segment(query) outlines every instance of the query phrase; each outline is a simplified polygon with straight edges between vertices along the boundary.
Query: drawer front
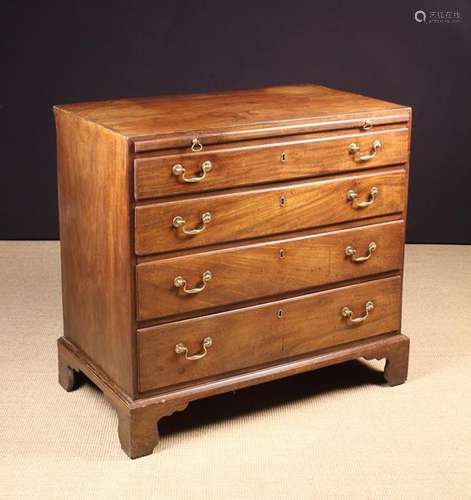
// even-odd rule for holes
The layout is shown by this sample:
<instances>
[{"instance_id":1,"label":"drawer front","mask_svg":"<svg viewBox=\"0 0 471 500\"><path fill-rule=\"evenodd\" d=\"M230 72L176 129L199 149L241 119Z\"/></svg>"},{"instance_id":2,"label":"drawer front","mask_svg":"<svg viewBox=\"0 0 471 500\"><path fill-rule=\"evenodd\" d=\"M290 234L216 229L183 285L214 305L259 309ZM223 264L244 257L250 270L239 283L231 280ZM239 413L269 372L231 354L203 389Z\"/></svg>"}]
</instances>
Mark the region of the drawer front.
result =
<instances>
[{"instance_id":1,"label":"drawer front","mask_svg":"<svg viewBox=\"0 0 471 500\"><path fill-rule=\"evenodd\" d=\"M408 129L403 127L373 132L318 134L298 137L294 139L251 142L242 146L221 147L206 149L200 152L183 154L177 154L135 159L134 164L134 174L135 198L139 200L182 193L191 193L321 175L402 163L406 162L408 151ZM353 143L359 148L356 153L350 147ZM375 148L375 141L380 141L380 146Z\"/></svg>"},{"instance_id":2,"label":"drawer front","mask_svg":"<svg viewBox=\"0 0 471 500\"><path fill-rule=\"evenodd\" d=\"M404 207L405 187L405 171L401 169L386 173L349 176L217 195L194 197L182 200L139 206L135 208L135 250L138 255L143 255L264 236L394 213L402 212ZM194 231L199 234L184 234ZM369 206L358 207L363 203Z\"/></svg>"},{"instance_id":3,"label":"drawer front","mask_svg":"<svg viewBox=\"0 0 471 500\"><path fill-rule=\"evenodd\" d=\"M281 294L400 269L402 265L404 224L401 220L393 222L275 241L146 262L137 266L137 290L138 320L145 320L212 308ZM205 283L203 276L209 271L212 278ZM186 283L175 282L181 276Z\"/></svg>"},{"instance_id":4,"label":"drawer front","mask_svg":"<svg viewBox=\"0 0 471 500\"><path fill-rule=\"evenodd\" d=\"M142 392L213 376L311 352L336 345L381 334L399 330L400 322L401 278L397 276L364 283L223 313L156 326L138 331L139 368L139 390ZM367 303L372 303L367 319L365 311ZM362 322L351 321L364 318ZM195 357L200 359L186 359Z\"/></svg>"}]
</instances>

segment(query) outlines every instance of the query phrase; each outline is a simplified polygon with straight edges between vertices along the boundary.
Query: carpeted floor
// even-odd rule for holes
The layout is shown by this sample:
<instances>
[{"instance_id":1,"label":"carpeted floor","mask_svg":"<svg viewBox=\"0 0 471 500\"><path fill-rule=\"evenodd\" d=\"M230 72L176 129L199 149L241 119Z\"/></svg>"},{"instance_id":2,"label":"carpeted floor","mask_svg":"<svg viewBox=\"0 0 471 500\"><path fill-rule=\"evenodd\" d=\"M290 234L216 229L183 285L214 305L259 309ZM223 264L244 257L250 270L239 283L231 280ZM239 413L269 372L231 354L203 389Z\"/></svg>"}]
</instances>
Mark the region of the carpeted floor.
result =
<instances>
[{"instance_id":1,"label":"carpeted floor","mask_svg":"<svg viewBox=\"0 0 471 500\"><path fill-rule=\"evenodd\" d=\"M0 398L0 498L42 498L47 499L126 498L239 499L324 499L328 498L391 499L470 499L471 491L471 246L407 246L403 331L412 338L409 382L393 389L381 384L381 362L353 362L190 404L187 410L162 421L160 448L152 455L131 462L121 451L116 430L116 414L94 386L87 384L68 394L56 383L56 340L62 333L58 242L0 242Z\"/></svg>"}]
</instances>

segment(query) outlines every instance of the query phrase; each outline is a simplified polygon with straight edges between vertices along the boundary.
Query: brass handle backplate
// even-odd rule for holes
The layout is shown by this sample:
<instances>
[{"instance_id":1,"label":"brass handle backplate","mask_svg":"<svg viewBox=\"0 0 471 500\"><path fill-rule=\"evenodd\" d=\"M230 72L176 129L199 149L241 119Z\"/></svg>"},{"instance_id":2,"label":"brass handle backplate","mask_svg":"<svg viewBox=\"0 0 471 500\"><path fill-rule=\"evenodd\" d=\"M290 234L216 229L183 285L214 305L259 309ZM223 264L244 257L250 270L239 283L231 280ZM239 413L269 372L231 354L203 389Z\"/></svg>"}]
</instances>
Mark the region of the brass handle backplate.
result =
<instances>
[{"instance_id":1,"label":"brass handle backplate","mask_svg":"<svg viewBox=\"0 0 471 500\"><path fill-rule=\"evenodd\" d=\"M357 254L357 250L351 245L350 245L345 248L345 255L349 257L351 257L350 258L352 262L361 263L366 261L370 259L372 255L376 250L377 248L377 244L373 241L369 243L368 248L368 253L366 256L358 257Z\"/></svg>"},{"instance_id":2,"label":"brass handle backplate","mask_svg":"<svg viewBox=\"0 0 471 500\"><path fill-rule=\"evenodd\" d=\"M189 178L185 177L185 168L180 164L175 164L172 168L172 172L174 176L180 177L183 182L188 183L194 183L199 182L206 178L206 174L212 169L212 165L211 161L207 160L201 164L202 175Z\"/></svg>"},{"instance_id":3,"label":"brass handle backplate","mask_svg":"<svg viewBox=\"0 0 471 500\"><path fill-rule=\"evenodd\" d=\"M179 355L179 354L183 354L187 360L193 361L198 360L206 356L208 352L208 348L212 346L213 341L211 337L205 337L202 342L202 348L200 352L193 355L188 355L188 348L183 343L179 343L175 345L175 353Z\"/></svg>"},{"instance_id":4,"label":"brass handle backplate","mask_svg":"<svg viewBox=\"0 0 471 500\"><path fill-rule=\"evenodd\" d=\"M342 317L347 319L350 324L359 324L365 322L368 318L370 312L374 310L374 305L373 301L368 301L365 305L365 315L355 318L351 309L347 307L343 307L341 311Z\"/></svg>"},{"instance_id":5,"label":"brass handle backplate","mask_svg":"<svg viewBox=\"0 0 471 500\"><path fill-rule=\"evenodd\" d=\"M355 142L350 144L347 149L349 153L353 155L353 159L358 162L365 162L375 157L380 149L381 149L382 145L381 141L376 139L372 144L371 151L370 153L366 155L356 156L360 149L360 146Z\"/></svg>"},{"instance_id":6,"label":"brass handle backplate","mask_svg":"<svg viewBox=\"0 0 471 500\"><path fill-rule=\"evenodd\" d=\"M187 281L181 276L175 277L174 282L174 286L177 288L182 288L185 294L194 294L202 292L205 288L207 283L212 279L212 273L208 270L203 273L201 279L202 283L201 287L187 288Z\"/></svg>"},{"instance_id":7,"label":"brass handle backplate","mask_svg":"<svg viewBox=\"0 0 471 500\"><path fill-rule=\"evenodd\" d=\"M202 223L201 226L191 230L185 229L186 220L183 217L179 216L174 217L172 224L175 229L181 228L182 233L186 235L196 235L204 231L209 223L212 221L212 217L210 212L206 212L201 215L201 219Z\"/></svg>"},{"instance_id":8,"label":"brass handle backplate","mask_svg":"<svg viewBox=\"0 0 471 500\"><path fill-rule=\"evenodd\" d=\"M368 201L360 202L359 203L357 199L359 195L353 190L349 190L347 193L347 200L352 202L352 208L364 208L372 205L375 201L380 190L376 187L371 187L368 192Z\"/></svg>"}]
</instances>

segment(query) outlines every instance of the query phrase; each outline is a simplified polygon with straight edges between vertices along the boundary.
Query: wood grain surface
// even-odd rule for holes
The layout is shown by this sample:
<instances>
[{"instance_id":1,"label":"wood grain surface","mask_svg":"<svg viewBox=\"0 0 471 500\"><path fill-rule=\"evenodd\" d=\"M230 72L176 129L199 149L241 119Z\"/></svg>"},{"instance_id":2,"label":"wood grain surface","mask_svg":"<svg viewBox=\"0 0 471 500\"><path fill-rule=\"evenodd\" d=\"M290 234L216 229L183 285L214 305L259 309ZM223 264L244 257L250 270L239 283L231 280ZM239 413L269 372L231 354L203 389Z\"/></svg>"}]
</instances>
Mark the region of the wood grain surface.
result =
<instances>
[{"instance_id":1,"label":"wood grain surface","mask_svg":"<svg viewBox=\"0 0 471 500\"><path fill-rule=\"evenodd\" d=\"M399 326L399 316L401 293L401 278L397 276L271 303L203 317L181 321L144 329L138 330L139 372L139 390L144 391L195 380L309 352L328 347L397 330ZM191 355L200 352L202 340L211 336L213 343L205 357L196 361L190 361L175 353L175 344L184 343ZM363 315L366 301L374 301L374 309L367 320L358 325L350 325L340 312L346 305L358 316Z\"/></svg>"},{"instance_id":2,"label":"wood grain surface","mask_svg":"<svg viewBox=\"0 0 471 500\"><path fill-rule=\"evenodd\" d=\"M331 132L260 141L247 141L243 143L206 148L200 152L190 152L135 158L134 176L135 198L139 200L172 195L201 192L292 179L297 179L320 175L339 173L403 163L407 160L409 133L407 127L382 128L366 131ZM202 174L202 163L211 161L212 168L200 182L185 183L181 176L175 176L172 172L173 165L182 165L185 170L185 178L199 178ZM382 145L375 157L367 161L359 161L358 156L370 154L374 140L380 140ZM355 155L348 152L348 145L356 143L361 151Z\"/></svg>"},{"instance_id":3,"label":"wood grain surface","mask_svg":"<svg viewBox=\"0 0 471 500\"><path fill-rule=\"evenodd\" d=\"M329 224L401 212L404 208L404 190L405 172L401 168L390 172L363 174L297 183L279 185L235 192L196 197L189 197L179 200L139 206L135 210L135 249L137 255L143 255L263 236L316 227ZM186 222L186 230L200 227L202 214L210 211L212 219L203 232L192 237L182 234L181 228L175 228L171 225L175 216L182 216ZM352 189L357 192L361 201L367 201L369 190L373 187L378 187L379 191L376 201L367 208L355 209L347 197L347 192Z\"/></svg>"},{"instance_id":4,"label":"wood grain surface","mask_svg":"<svg viewBox=\"0 0 471 500\"><path fill-rule=\"evenodd\" d=\"M397 221L388 223L280 240L273 242L241 246L222 250L209 251L178 257L150 261L137 265L137 308L139 320L145 320L233 304L255 299L265 298L283 293L304 290L318 286L401 269L402 265L404 232L404 222ZM181 289L174 286L174 277L183 276L187 281L189 287L201 286L201 275L208 270L213 274L202 293L186 294ZM345 253L346 246L352 245L361 257L368 254L368 245L375 241L377 248L367 262L355 263Z\"/></svg>"},{"instance_id":5,"label":"wood grain surface","mask_svg":"<svg viewBox=\"0 0 471 500\"><path fill-rule=\"evenodd\" d=\"M107 374L129 394L134 394L133 382L134 378L133 307L134 291L133 269L134 259L131 243L129 174L128 145L124 138L55 107L57 134L57 150L62 279L62 297L64 321L64 336L75 344L105 370Z\"/></svg>"},{"instance_id":6,"label":"wood grain surface","mask_svg":"<svg viewBox=\"0 0 471 500\"><path fill-rule=\"evenodd\" d=\"M192 138L199 137L204 144L251 139L258 137L270 137L328 129L359 128L367 118L372 119L374 125L389 123L403 123L408 121L410 108L378 99L310 84L236 91L174 96L163 96L70 104L60 107L81 117L118 133L132 141L136 152L149 151L156 149L190 146Z\"/></svg>"}]
</instances>

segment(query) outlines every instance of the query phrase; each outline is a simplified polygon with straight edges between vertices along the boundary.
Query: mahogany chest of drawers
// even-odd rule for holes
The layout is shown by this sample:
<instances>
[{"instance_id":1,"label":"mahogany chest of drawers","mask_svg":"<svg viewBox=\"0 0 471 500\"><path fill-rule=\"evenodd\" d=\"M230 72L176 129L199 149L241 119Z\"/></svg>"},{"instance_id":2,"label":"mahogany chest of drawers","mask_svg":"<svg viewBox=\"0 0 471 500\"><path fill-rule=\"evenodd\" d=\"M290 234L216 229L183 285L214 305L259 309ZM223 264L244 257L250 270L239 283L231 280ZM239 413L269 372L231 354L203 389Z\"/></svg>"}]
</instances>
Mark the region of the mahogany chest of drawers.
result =
<instances>
[{"instance_id":1,"label":"mahogany chest of drawers","mask_svg":"<svg viewBox=\"0 0 471 500\"><path fill-rule=\"evenodd\" d=\"M118 412L121 447L133 458L152 453L158 439L158 419L185 408L189 401L357 358L386 359L385 378L390 385L402 384L407 376L409 341L401 332L401 296L411 121L411 108L312 84L200 95L133 99L55 106L56 119L64 323L64 335L59 341L59 381L66 390L74 389L79 371L96 383Z\"/></svg>"}]
</instances>

